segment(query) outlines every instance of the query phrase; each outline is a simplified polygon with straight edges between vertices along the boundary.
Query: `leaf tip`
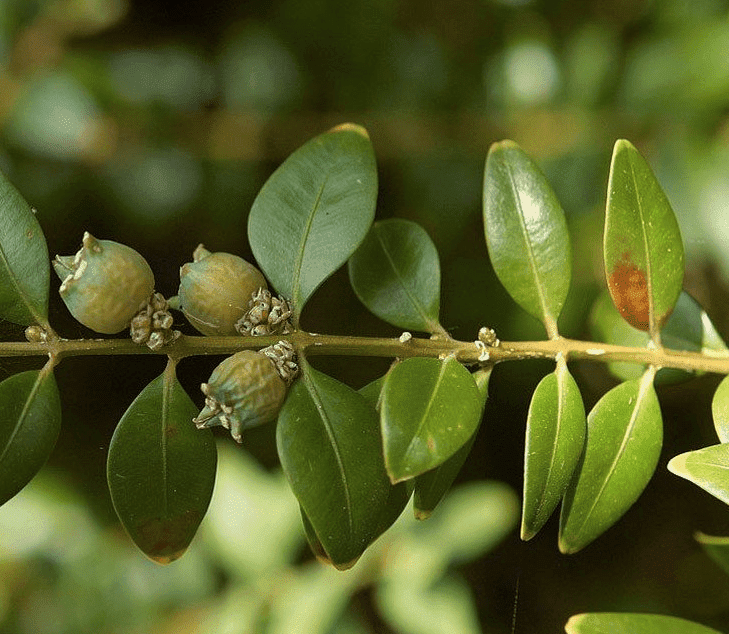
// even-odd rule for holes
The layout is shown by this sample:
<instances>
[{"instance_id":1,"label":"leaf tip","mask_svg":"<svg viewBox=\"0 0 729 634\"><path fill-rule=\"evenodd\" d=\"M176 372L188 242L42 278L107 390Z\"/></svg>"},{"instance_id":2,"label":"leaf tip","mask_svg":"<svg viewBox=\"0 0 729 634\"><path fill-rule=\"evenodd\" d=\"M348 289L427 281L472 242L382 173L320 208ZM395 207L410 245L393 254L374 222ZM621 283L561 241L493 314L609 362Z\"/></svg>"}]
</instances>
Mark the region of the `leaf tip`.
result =
<instances>
[{"instance_id":1,"label":"leaf tip","mask_svg":"<svg viewBox=\"0 0 729 634\"><path fill-rule=\"evenodd\" d=\"M565 630L566 634L577 634L579 625L580 625L583 619L584 615L579 614L571 616L568 621L565 625Z\"/></svg>"},{"instance_id":2,"label":"leaf tip","mask_svg":"<svg viewBox=\"0 0 729 634\"><path fill-rule=\"evenodd\" d=\"M426 509L414 508L414 516L416 520L423 521L429 519L432 514L432 509Z\"/></svg>"},{"instance_id":3,"label":"leaf tip","mask_svg":"<svg viewBox=\"0 0 729 634\"><path fill-rule=\"evenodd\" d=\"M668 462L667 467L668 470L675 475L682 477L685 477L686 469L686 462L688 453L684 453L674 457Z\"/></svg>"},{"instance_id":4,"label":"leaf tip","mask_svg":"<svg viewBox=\"0 0 729 634\"><path fill-rule=\"evenodd\" d=\"M368 140L370 139L369 134L365 128L357 124L347 122L347 123L340 124L332 128L329 132L335 133L336 132L349 131L354 132L359 135Z\"/></svg>"},{"instance_id":5,"label":"leaf tip","mask_svg":"<svg viewBox=\"0 0 729 634\"><path fill-rule=\"evenodd\" d=\"M165 565L169 564L178 559L186 552L187 548L183 548L173 553L164 555L156 555L150 554L148 555L151 560L161 565Z\"/></svg>"}]
</instances>

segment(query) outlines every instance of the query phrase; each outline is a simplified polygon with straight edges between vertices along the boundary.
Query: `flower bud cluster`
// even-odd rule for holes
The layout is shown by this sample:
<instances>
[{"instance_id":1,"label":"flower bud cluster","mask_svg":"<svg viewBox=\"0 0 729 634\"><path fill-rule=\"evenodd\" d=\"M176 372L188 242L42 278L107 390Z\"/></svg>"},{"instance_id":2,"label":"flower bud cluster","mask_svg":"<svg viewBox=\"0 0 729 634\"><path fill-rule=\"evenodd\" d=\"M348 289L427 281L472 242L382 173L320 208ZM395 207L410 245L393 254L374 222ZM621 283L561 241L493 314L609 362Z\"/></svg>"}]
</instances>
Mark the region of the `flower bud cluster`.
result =
<instances>
[{"instance_id":1,"label":"flower bud cluster","mask_svg":"<svg viewBox=\"0 0 729 634\"><path fill-rule=\"evenodd\" d=\"M236 322L235 328L238 333L245 336L261 336L273 334L284 334L292 332L293 328L290 319L292 313L289 303L282 297L274 297L269 290L260 287L253 295L248 303L249 309L241 319Z\"/></svg>"},{"instance_id":2,"label":"flower bud cluster","mask_svg":"<svg viewBox=\"0 0 729 634\"><path fill-rule=\"evenodd\" d=\"M154 293L142 306L140 310L131 320L130 333L132 341L140 345L146 345L152 350L157 350L178 338L181 333L177 330L172 330L173 318L169 310L168 303L161 293Z\"/></svg>"}]
</instances>

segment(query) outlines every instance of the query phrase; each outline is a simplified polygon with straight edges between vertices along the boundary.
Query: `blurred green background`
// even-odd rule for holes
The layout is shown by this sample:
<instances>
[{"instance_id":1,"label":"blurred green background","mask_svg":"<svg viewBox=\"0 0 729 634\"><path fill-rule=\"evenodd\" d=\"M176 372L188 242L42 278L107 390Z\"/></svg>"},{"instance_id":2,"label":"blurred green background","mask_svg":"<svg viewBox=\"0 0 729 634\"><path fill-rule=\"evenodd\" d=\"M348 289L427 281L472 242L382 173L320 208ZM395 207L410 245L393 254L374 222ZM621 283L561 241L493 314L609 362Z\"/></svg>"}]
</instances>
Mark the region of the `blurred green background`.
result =
<instances>
[{"instance_id":1,"label":"blurred green background","mask_svg":"<svg viewBox=\"0 0 729 634\"><path fill-rule=\"evenodd\" d=\"M562 334L584 338L590 305L604 284L601 269L601 226L610 154L616 138L629 138L652 164L679 218L687 249L686 287L706 308L725 339L729 339L729 6L726 0L274 0L263 2L129 0L0 0L0 167L36 209L52 255L75 253L83 231L129 244L149 259L162 294L176 294L179 269L198 243L248 257L246 212L268 175L295 148L334 125L349 120L367 126L377 155L380 181L378 217L402 216L421 222L439 247L443 274L442 323L459 339L473 339L480 325L493 326L501 339L542 338L541 327L508 300L488 264L480 218L482 169L490 142L513 138L542 165L562 202L573 230L575 261L573 291L561 323ZM676 453L715 443L709 404L717 376L660 390L666 427L663 459L645 494L620 523L583 552L568 558L557 553L555 517L534 541L522 545L516 530L528 396L550 364L526 362L496 368L484 423L450 504L421 526L404 519L351 573L336 573L313 562L303 543L297 509L277 469L272 426L250 432L242 450L221 435L221 471L211 512L188 555L165 569L148 562L131 546L116 521L105 484L106 451L114 426L139 390L162 371L163 359L67 359L58 369L65 425L52 461L30 488L0 510L0 633L7 634L152 632L451 633L559 632L573 612L627 610L669 613L729 631L729 581L693 540L692 531L729 535L729 512L722 504L664 469ZM323 333L389 335L396 331L363 311L341 270L316 293L303 316L304 327ZM317 358L314 364L357 388L385 371L388 360ZM614 383L602 367L586 364L573 367L589 407ZM219 359L194 359L180 365L180 377L192 396ZM66 337L88 336L53 293L51 322ZM0 379L39 362L0 359ZM1 324L3 339L22 339L22 328Z\"/></svg>"}]
</instances>

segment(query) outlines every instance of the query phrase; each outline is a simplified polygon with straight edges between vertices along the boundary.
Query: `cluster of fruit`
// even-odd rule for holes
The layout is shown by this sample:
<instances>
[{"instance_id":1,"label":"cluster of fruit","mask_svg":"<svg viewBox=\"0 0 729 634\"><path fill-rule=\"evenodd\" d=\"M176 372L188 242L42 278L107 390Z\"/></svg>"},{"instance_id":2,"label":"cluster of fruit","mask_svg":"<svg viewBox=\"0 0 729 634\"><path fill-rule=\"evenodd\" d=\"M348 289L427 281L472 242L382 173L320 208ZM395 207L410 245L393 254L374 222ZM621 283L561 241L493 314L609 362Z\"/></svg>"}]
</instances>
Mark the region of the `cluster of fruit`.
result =
<instances>
[{"instance_id":1,"label":"cluster of fruit","mask_svg":"<svg viewBox=\"0 0 729 634\"><path fill-rule=\"evenodd\" d=\"M146 260L134 249L111 240L98 240L87 232L83 237L81 249L73 256L56 256L52 266L62 281L59 292L70 312L80 323L99 333L116 334L129 327L132 340L155 351L179 339L180 332L172 329L174 320L170 308L179 309L197 330L207 336L251 336L289 333L294 330L290 320L291 310L286 300L272 295L263 274L254 266L236 255L220 252L212 253L200 245L193 252L193 261L181 267L178 295L167 300L154 290L154 275ZM214 369L208 382L201 385L206 405L194 421L199 428L221 425L230 430L234 439L240 443L243 429L274 420L283 403L287 388L298 372L293 347L285 340L258 351L245 350L228 357Z\"/></svg>"}]
</instances>

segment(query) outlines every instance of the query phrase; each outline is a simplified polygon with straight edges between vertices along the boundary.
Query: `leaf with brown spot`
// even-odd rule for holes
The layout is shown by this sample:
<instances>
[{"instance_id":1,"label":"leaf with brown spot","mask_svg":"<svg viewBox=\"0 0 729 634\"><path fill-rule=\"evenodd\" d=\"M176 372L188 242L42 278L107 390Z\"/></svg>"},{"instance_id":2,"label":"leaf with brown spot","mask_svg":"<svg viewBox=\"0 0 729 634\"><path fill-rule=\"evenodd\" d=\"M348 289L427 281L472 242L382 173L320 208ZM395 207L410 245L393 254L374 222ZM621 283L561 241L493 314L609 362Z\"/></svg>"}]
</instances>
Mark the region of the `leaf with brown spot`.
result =
<instances>
[{"instance_id":1,"label":"leaf with brown spot","mask_svg":"<svg viewBox=\"0 0 729 634\"><path fill-rule=\"evenodd\" d=\"M194 536L211 500L216 470L216 449L210 429L198 430L192 421L198 409L176 379L174 365L170 362L164 373L149 384L137 397L125 413L115 431L110 445L107 466L108 485L116 512L133 541L150 559L162 564L170 563L183 554Z\"/></svg>"},{"instance_id":2,"label":"leaf with brown spot","mask_svg":"<svg viewBox=\"0 0 729 634\"><path fill-rule=\"evenodd\" d=\"M608 288L613 302L623 318L633 327L649 332L656 342L660 330L671 313L681 292L684 272L684 252L679 226L670 204L647 162L628 141L620 140L615 144L609 178L604 240L604 259Z\"/></svg>"}]
</instances>

